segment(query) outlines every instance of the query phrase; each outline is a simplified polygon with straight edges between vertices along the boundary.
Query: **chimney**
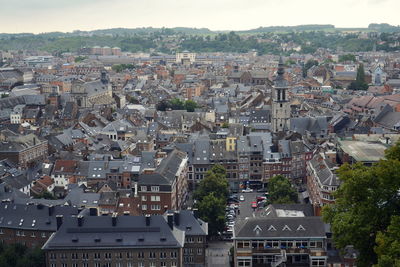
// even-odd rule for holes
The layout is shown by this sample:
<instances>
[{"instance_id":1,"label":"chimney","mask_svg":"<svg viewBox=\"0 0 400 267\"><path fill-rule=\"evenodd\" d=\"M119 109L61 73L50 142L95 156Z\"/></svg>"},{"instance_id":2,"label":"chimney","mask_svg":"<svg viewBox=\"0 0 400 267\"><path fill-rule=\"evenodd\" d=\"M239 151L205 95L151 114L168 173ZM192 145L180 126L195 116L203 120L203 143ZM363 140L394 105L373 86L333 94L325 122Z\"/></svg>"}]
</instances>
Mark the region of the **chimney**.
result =
<instances>
[{"instance_id":1,"label":"chimney","mask_svg":"<svg viewBox=\"0 0 400 267\"><path fill-rule=\"evenodd\" d=\"M89 215L92 216L98 216L97 209L98 208L90 208L89 211Z\"/></svg>"},{"instance_id":2,"label":"chimney","mask_svg":"<svg viewBox=\"0 0 400 267\"><path fill-rule=\"evenodd\" d=\"M79 228L80 227L83 225L83 216L81 215L80 214L77 218Z\"/></svg>"},{"instance_id":3,"label":"chimney","mask_svg":"<svg viewBox=\"0 0 400 267\"><path fill-rule=\"evenodd\" d=\"M112 218L112 226L114 226L115 227L117 223L117 213L113 213Z\"/></svg>"},{"instance_id":4,"label":"chimney","mask_svg":"<svg viewBox=\"0 0 400 267\"><path fill-rule=\"evenodd\" d=\"M175 211L174 214L174 222L176 226L179 226L180 222L180 213L177 211Z\"/></svg>"},{"instance_id":5,"label":"chimney","mask_svg":"<svg viewBox=\"0 0 400 267\"><path fill-rule=\"evenodd\" d=\"M52 205L48 207L48 215L51 216L53 215L55 207L54 209L54 205L53 207Z\"/></svg>"},{"instance_id":6,"label":"chimney","mask_svg":"<svg viewBox=\"0 0 400 267\"><path fill-rule=\"evenodd\" d=\"M173 224L174 214L170 213L171 214L167 214L167 220L168 224L172 231L173 227Z\"/></svg>"},{"instance_id":7,"label":"chimney","mask_svg":"<svg viewBox=\"0 0 400 267\"><path fill-rule=\"evenodd\" d=\"M151 216L149 215L145 215L145 218L146 226L150 226Z\"/></svg>"},{"instance_id":8,"label":"chimney","mask_svg":"<svg viewBox=\"0 0 400 267\"><path fill-rule=\"evenodd\" d=\"M59 229L63 222L63 215L57 215L56 218L57 231Z\"/></svg>"},{"instance_id":9,"label":"chimney","mask_svg":"<svg viewBox=\"0 0 400 267\"><path fill-rule=\"evenodd\" d=\"M193 210L193 215L195 218L196 219L200 218L199 217L198 210L199 209L195 208Z\"/></svg>"}]
</instances>

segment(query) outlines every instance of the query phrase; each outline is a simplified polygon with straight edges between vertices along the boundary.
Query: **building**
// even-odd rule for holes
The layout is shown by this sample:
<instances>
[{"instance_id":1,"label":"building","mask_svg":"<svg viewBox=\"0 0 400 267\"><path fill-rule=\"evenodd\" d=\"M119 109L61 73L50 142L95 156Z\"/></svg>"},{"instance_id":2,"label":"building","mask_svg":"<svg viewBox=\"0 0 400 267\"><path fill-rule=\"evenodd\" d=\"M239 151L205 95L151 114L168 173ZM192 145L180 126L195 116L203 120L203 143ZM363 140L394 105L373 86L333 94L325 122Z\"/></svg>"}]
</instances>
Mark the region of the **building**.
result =
<instances>
[{"instance_id":1,"label":"building","mask_svg":"<svg viewBox=\"0 0 400 267\"><path fill-rule=\"evenodd\" d=\"M207 224L197 219L189 212L181 212L179 213L169 213L164 216L158 215L144 216L99 216L57 217L59 230L49 239L43 247L46 257L46 265L50 267L65 266L113 266L143 266L163 266L167 267L194 266L205 266L205 253L207 229Z\"/></svg>"},{"instance_id":2,"label":"building","mask_svg":"<svg viewBox=\"0 0 400 267\"><path fill-rule=\"evenodd\" d=\"M274 82L272 97L273 98L272 107L272 124L273 132L277 132L284 131L290 129L290 119L291 111L288 90L288 84L284 77L284 67L282 58L281 57L278 68L277 76Z\"/></svg>"},{"instance_id":3,"label":"building","mask_svg":"<svg viewBox=\"0 0 400 267\"><path fill-rule=\"evenodd\" d=\"M365 165L371 165L377 162L381 159L383 159L385 155L385 150L388 148L384 144L376 142L368 142L352 140L338 140L337 150L338 158L339 163L347 163L352 164L357 162L361 162Z\"/></svg>"},{"instance_id":4,"label":"building","mask_svg":"<svg viewBox=\"0 0 400 267\"><path fill-rule=\"evenodd\" d=\"M8 159L16 164L20 167L25 168L30 164L40 162L47 158L48 154L48 141L40 139L35 134L22 135L16 134L8 130L4 130L0 132L0 159Z\"/></svg>"},{"instance_id":5,"label":"building","mask_svg":"<svg viewBox=\"0 0 400 267\"><path fill-rule=\"evenodd\" d=\"M313 215L311 206L300 204L293 205L271 205L262 213L265 213L264 217L251 218L245 221L242 225L236 226L233 237L234 241L234 261L236 267L241 266L257 267L266 266L327 266L327 241L324 224L321 218Z\"/></svg>"},{"instance_id":6,"label":"building","mask_svg":"<svg viewBox=\"0 0 400 267\"><path fill-rule=\"evenodd\" d=\"M313 206L316 215L320 216L322 207L328 204L334 204L335 200L333 194L338 188L340 184L340 180L335 173L336 166L336 153L331 151L326 152L322 152L315 155L307 164L307 188L309 196L310 202Z\"/></svg>"},{"instance_id":7,"label":"building","mask_svg":"<svg viewBox=\"0 0 400 267\"><path fill-rule=\"evenodd\" d=\"M185 152L175 149L165 158L161 162L154 172L148 171L150 172L139 175L138 181L135 185L141 204L141 209L143 214L162 214L167 210L180 210L186 201L188 188L187 177L188 168L187 167L188 158Z\"/></svg>"},{"instance_id":8,"label":"building","mask_svg":"<svg viewBox=\"0 0 400 267\"><path fill-rule=\"evenodd\" d=\"M78 214L78 209L70 206L45 206L40 204L36 205L32 204L18 204L7 202L2 202L0 205L0 243L11 244L19 243L31 247L41 247L57 229L56 220L57 215L69 216Z\"/></svg>"}]
</instances>

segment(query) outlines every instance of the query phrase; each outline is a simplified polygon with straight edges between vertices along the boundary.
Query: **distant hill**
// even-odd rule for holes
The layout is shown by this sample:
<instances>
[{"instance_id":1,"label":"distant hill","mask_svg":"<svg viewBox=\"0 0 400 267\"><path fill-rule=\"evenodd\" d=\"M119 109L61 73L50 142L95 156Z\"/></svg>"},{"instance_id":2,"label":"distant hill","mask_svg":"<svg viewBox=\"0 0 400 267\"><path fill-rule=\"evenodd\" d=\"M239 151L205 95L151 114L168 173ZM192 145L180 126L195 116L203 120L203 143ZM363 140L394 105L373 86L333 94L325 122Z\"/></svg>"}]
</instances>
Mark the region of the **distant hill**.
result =
<instances>
[{"instance_id":1,"label":"distant hill","mask_svg":"<svg viewBox=\"0 0 400 267\"><path fill-rule=\"evenodd\" d=\"M255 32L253 33L272 32L278 32L299 31L322 31L330 29L335 29L335 26L329 24L325 25L312 24L310 25L287 26L280 26L260 27L258 28L245 31L240 31L244 33L248 33Z\"/></svg>"},{"instance_id":2,"label":"distant hill","mask_svg":"<svg viewBox=\"0 0 400 267\"><path fill-rule=\"evenodd\" d=\"M395 26L385 23L378 24L376 23L371 23L370 25L369 23L368 29L369 29L381 32L396 32L400 31L400 27L399 26Z\"/></svg>"}]
</instances>

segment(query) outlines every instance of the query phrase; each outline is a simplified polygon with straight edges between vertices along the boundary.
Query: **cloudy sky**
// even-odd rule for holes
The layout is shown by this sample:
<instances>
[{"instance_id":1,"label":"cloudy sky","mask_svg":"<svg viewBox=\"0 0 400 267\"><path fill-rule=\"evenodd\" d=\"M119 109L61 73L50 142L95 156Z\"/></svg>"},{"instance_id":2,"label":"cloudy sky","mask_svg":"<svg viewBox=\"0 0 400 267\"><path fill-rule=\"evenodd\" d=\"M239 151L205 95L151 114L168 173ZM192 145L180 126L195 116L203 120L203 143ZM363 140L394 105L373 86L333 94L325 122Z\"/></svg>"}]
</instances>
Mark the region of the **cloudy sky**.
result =
<instances>
[{"instance_id":1,"label":"cloudy sky","mask_svg":"<svg viewBox=\"0 0 400 267\"><path fill-rule=\"evenodd\" d=\"M0 0L0 32L12 33L17 32L37 32L64 31L101 29L119 27L129 28L144 27L173 27L180 26L200 28L204 27L214 30L243 30L266 26L310 24L333 24L338 27L367 27L369 23L380 23L385 22L394 25L400 25L400 17L398 13L400 9L400 0L394 0L238 0Z\"/></svg>"}]
</instances>

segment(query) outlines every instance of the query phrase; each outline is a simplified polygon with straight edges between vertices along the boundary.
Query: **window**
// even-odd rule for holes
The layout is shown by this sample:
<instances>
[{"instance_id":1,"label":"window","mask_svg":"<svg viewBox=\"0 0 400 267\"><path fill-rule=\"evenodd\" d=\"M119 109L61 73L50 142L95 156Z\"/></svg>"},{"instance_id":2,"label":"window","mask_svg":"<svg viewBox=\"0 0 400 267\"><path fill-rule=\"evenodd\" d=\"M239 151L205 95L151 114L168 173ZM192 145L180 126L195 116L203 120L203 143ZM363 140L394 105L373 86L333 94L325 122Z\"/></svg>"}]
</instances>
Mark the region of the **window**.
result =
<instances>
[{"instance_id":1,"label":"window","mask_svg":"<svg viewBox=\"0 0 400 267\"><path fill-rule=\"evenodd\" d=\"M42 238L46 238L46 233L44 232L42 232L41 235Z\"/></svg>"},{"instance_id":2,"label":"window","mask_svg":"<svg viewBox=\"0 0 400 267\"><path fill-rule=\"evenodd\" d=\"M167 266L166 262L160 262L160 267L166 267Z\"/></svg>"},{"instance_id":3,"label":"window","mask_svg":"<svg viewBox=\"0 0 400 267\"><path fill-rule=\"evenodd\" d=\"M151 210L161 210L161 206L159 205L151 205Z\"/></svg>"},{"instance_id":4,"label":"window","mask_svg":"<svg viewBox=\"0 0 400 267\"><path fill-rule=\"evenodd\" d=\"M171 267L177 267L177 263L175 262L171 262Z\"/></svg>"},{"instance_id":5,"label":"window","mask_svg":"<svg viewBox=\"0 0 400 267\"><path fill-rule=\"evenodd\" d=\"M105 259L111 259L112 258L111 253L105 253Z\"/></svg>"},{"instance_id":6,"label":"window","mask_svg":"<svg viewBox=\"0 0 400 267\"><path fill-rule=\"evenodd\" d=\"M138 265L138 267L144 267L144 263L143 262L139 262Z\"/></svg>"},{"instance_id":7,"label":"window","mask_svg":"<svg viewBox=\"0 0 400 267\"><path fill-rule=\"evenodd\" d=\"M186 241L189 243L194 243L194 238L192 237L186 237Z\"/></svg>"},{"instance_id":8,"label":"window","mask_svg":"<svg viewBox=\"0 0 400 267\"><path fill-rule=\"evenodd\" d=\"M76 253L71 253L71 258L74 259L78 259L78 254Z\"/></svg>"},{"instance_id":9,"label":"window","mask_svg":"<svg viewBox=\"0 0 400 267\"><path fill-rule=\"evenodd\" d=\"M50 253L50 259L56 259L57 258L57 254L53 253Z\"/></svg>"},{"instance_id":10,"label":"window","mask_svg":"<svg viewBox=\"0 0 400 267\"><path fill-rule=\"evenodd\" d=\"M3 229L0 228L0 234L4 234Z\"/></svg>"},{"instance_id":11,"label":"window","mask_svg":"<svg viewBox=\"0 0 400 267\"><path fill-rule=\"evenodd\" d=\"M203 249L202 248L198 248L197 251L197 255L202 255L203 253Z\"/></svg>"},{"instance_id":12,"label":"window","mask_svg":"<svg viewBox=\"0 0 400 267\"><path fill-rule=\"evenodd\" d=\"M141 186L141 191L146 192L147 190L147 186Z\"/></svg>"},{"instance_id":13,"label":"window","mask_svg":"<svg viewBox=\"0 0 400 267\"><path fill-rule=\"evenodd\" d=\"M203 237L198 237L197 243L198 242L199 243L203 243Z\"/></svg>"},{"instance_id":14,"label":"window","mask_svg":"<svg viewBox=\"0 0 400 267\"><path fill-rule=\"evenodd\" d=\"M129 260L129 258L133 258L133 253L131 252L127 252L126 256Z\"/></svg>"},{"instance_id":15,"label":"window","mask_svg":"<svg viewBox=\"0 0 400 267\"><path fill-rule=\"evenodd\" d=\"M99 260L100 258L100 253L94 253L94 258L95 260Z\"/></svg>"},{"instance_id":16,"label":"window","mask_svg":"<svg viewBox=\"0 0 400 267\"><path fill-rule=\"evenodd\" d=\"M31 238L32 236L33 238L37 236L36 235L35 232L32 232L31 234Z\"/></svg>"},{"instance_id":17,"label":"window","mask_svg":"<svg viewBox=\"0 0 400 267\"><path fill-rule=\"evenodd\" d=\"M159 186L151 186L151 191L154 192L159 192Z\"/></svg>"},{"instance_id":18,"label":"window","mask_svg":"<svg viewBox=\"0 0 400 267\"><path fill-rule=\"evenodd\" d=\"M141 196L141 200L143 201L147 201L147 196Z\"/></svg>"},{"instance_id":19,"label":"window","mask_svg":"<svg viewBox=\"0 0 400 267\"><path fill-rule=\"evenodd\" d=\"M147 205L142 205L142 210L147 210Z\"/></svg>"},{"instance_id":20,"label":"window","mask_svg":"<svg viewBox=\"0 0 400 267\"><path fill-rule=\"evenodd\" d=\"M167 253L165 252L160 252L160 259L165 259L167 257Z\"/></svg>"},{"instance_id":21,"label":"window","mask_svg":"<svg viewBox=\"0 0 400 267\"><path fill-rule=\"evenodd\" d=\"M171 254L171 258L177 258L177 252L176 251L169 253Z\"/></svg>"},{"instance_id":22,"label":"window","mask_svg":"<svg viewBox=\"0 0 400 267\"><path fill-rule=\"evenodd\" d=\"M156 267L156 264L154 262L150 262L150 265L148 266L152 267Z\"/></svg>"},{"instance_id":23,"label":"window","mask_svg":"<svg viewBox=\"0 0 400 267\"><path fill-rule=\"evenodd\" d=\"M151 201L160 201L160 196L151 196Z\"/></svg>"},{"instance_id":24,"label":"window","mask_svg":"<svg viewBox=\"0 0 400 267\"><path fill-rule=\"evenodd\" d=\"M138 254L138 258L144 258L144 252L139 252Z\"/></svg>"},{"instance_id":25,"label":"window","mask_svg":"<svg viewBox=\"0 0 400 267\"><path fill-rule=\"evenodd\" d=\"M84 260L88 260L89 258L89 257L88 253L82 253L82 259Z\"/></svg>"},{"instance_id":26,"label":"window","mask_svg":"<svg viewBox=\"0 0 400 267\"><path fill-rule=\"evenodd\" d=\"M151 259L155 259L156 257L156 253L154 252L149 252L149 258Z\"/></svg>"}]
</instances>

